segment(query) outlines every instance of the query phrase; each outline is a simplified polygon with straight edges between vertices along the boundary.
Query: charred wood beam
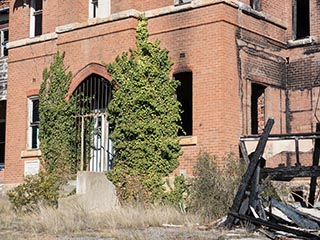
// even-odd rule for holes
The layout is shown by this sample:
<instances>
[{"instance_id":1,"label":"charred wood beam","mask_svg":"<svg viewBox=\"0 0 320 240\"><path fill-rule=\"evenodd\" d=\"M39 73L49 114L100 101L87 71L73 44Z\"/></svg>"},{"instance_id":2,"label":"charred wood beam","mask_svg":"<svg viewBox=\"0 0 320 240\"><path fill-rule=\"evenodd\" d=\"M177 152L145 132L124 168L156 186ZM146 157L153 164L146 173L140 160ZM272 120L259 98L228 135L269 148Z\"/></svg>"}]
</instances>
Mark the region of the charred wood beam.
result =
<instances>
[{"instance_id":1,"label":"charred wood beam","mask_svg":"<svg viewBox=\"0 0 320 240\"><path fill-rule=\"evenodd\" d=\"M319 176L312 176L310 182L310 188L308 202L311 203L307 205L310 207L314 205L315 198L315 194L317 183L317 177ZM320 145L320 139L316 139L315 142L313 156L313 164L312 164L314 167L319 166ZM320 125L319 121L316 125L316 131L319 132L320 130Z\"/></svg>"},{"instance_id":2,"label":"charred wood beam","mask_svg":"<svg viewBox=\"0 0 320 240\"><path fill-rule=\"evenodd\" d=\"M285 134L271 134L268 136L268 140L270 141L283 140L295 140L296 138L299 139L316 139L320 138L320 132L316 132L312 133L303 133ZM260 136L258 135L245 135L240 138L241 141L255 140L259 139Z\"/></svg>"},{"instance_id":3,"label":"charred wood beam","mask_svg":"<svg viewBox=\"0 0 320 240\"><path fill-rule=\"evenodd\" d=\"M231 212L238 212L239 210L247 188L258 165L261 157L264 151L266 143L268 139L268 137L274 124L274 119L269 118L257 146L249 165L244 175L243 176L241 181L236 195L234 199L232 207L230 209ZM225 225L226 227L231 228L233 224L235 219L234 216L229 214L226 220Z\"/></svg>"},{"instance_id":4,"label":"charred wood beam","mask_svg":"<svg viewBox=\"0 0 320 240\"><path fill-rule=\"evenodd\" d=\"M320 175L320 166L291 166L293 167L289 167L269 168L262 168L260 171L260 175L261 179L264 179L269 176L274 180L281 181L289 181L293 178L298 177L319 177Z\"/></svg>"},{"instance_id":5,"label":"charred wood beam","mask_svg":"<svg viewBox=\"0 0 320 240\"><path fill-rule=\"evenodd\" d=\"M250 161L249 156L248 158L248 154L244 141L240 141L240 148L242 155L243 158L247 165L249 165Z\"/></svg>"},{"instance_id":6,"label":"charred wood beam","mask_svg":"<svg viewBox=\"0 0 320 240\"><path fill-rule=\"evenodd\" d=\"M306 215L307 214L302 214L297 210L290 206L286 206L286 205L280 203L274 199L271 199L271 205L275 207L281 211L282 212L296 224L301 227L309 229L314 229L319 230L320 228L319 224L318 222L308 218Z\"/></svg>"},{"instance_id":7,"label":"charred wood beam","mask_svg":"<svg viewBox=\"0 0 320 240\"><path fill-rule=\"evenodd\" d=\"M306 239L313 240L319 240L319 236L315 235L311 233L302 231L300 230L294 229L278 224L272 222L254 218L249 216L244 215L233 212L229 212L229 215L234 216L232 217L237 218L243 220L248 221L255 225L261 226L265 226L269 228L274 230L281 231L289 233L294 234L297 236L302 237Z\"/></svg>"}]
</instances>

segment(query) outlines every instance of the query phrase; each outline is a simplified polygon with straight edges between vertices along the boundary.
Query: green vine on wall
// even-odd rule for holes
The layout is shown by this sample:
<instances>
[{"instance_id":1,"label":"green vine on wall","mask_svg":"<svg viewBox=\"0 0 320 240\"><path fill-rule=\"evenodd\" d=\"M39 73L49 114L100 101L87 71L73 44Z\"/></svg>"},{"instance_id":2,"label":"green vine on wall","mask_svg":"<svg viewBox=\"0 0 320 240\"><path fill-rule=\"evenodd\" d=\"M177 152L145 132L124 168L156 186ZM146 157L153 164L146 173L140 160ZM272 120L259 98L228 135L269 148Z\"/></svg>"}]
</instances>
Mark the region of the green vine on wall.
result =
<instances>
[{"instance_id":1,"label":"green vine on wall","mask_svg":"<svg viewBox=\"0 0 320 240\"><path fill-rule=\"evenodd\" d=\"M140 16L136 33L136 49L132 50L117 57L115 61L107 66L108 72L112 75L113 97L108 107L108 118L112 127L111 138L114 143L115 157L115 166L107 175L118 188L122 200L128 201L151 202L159 201L163 195L163 179L178 166L178 158L181 153L179 142L177 135L180 128L180 104L174 97L179 81L168 78L173 64L170 60L167 49L161 49L159 40L153 43L148 40L147 20Z\"/></svg>"},{"instance_id":2,"label":"green vine on wall","mask_svg":"<svg viewBox=\"0 0 320 240\"><path fill-rule=\"evenodd\" d=\"M39 101L39 115L40 119L39 132L40 146L45 170L49 173L54 173L64 177L77 172L77 165L76 147L76 132L75 119L76 105L73 100L68 100L68 91L71 83L72 73L68 72L63 62L64 58L64 53L62 54L58 52L54 57L49 69L44 69L43 74L43 81L40 88Z\"/></svg>"}]
</instances>

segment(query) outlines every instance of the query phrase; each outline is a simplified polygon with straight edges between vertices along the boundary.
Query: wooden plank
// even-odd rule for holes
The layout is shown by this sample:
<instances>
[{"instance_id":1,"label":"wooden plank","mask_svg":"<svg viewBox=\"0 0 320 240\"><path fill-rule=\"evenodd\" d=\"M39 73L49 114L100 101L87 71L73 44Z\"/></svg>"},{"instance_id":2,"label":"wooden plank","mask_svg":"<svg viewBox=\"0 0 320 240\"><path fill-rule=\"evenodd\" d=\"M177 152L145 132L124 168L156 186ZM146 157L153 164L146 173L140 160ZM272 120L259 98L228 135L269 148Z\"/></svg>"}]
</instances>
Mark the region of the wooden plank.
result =
<instances>
[{"instance_id":1,"label":"wooden plank","mask_svg":"<svg viewBox=\"0 0 320 240\"><path fill-rule=\"evenodd\" d=\"M245 161L248 166L250 162L249 156L248 158L248 154L244 141L240 141L240 148L243 158Z\"/></svg>"},{"instance_id":2,"label":"wooden plank","mask_svg":"<svg viewBox=\"0 0 320 240\"><path fill-rule=\"evenodd\" d=\"M284 205L280 203L274 199L271 199L271 205L277 208L282 212L290 219L296 224L301 227L309 229L314 229L319 230L320 228L319 223L306 217L302 214L299 214L299 211L295 209L292 207Z\"/></svg>"},{"instance_id":3,"label":"wooden plank","mask_svg":"<svg viewBox=\"0 0 320 240\"><path fill-rule=\"evenodd\" d=\"M291 228L281 225L268 221L267 221L260 219L256 219L252 217L240 214L233 212L229 212L229 214L236 218L240 218L239 219L248 221L256 225L261 226L265 226L271 229L278 230L276 231L281 231L294 234L301 237L311 240L319 240L319 236L313 234L308 232L306 232L296 229Z\"/></svg>"},{"instance_id":4,"label":"wooden plank","mask_svg":"<svg viewBox=\"0 0 320 240\"><path fill-rule=\"evenodd\" d=\"M317 176L313 176L312 178L311 176L310 187L308 202L311 203L307 205L311 208L314 204L315 198L315 194L317 183ZM319 166L320 145L320 139L316 139L315 142L313 156L313 166ZM316 126L316 132L320 132L320 123L318 122Z\"/></svg>"},{"instance_id":5,"label":"wooden plank","mask_svg":"<svg viewBox=\"0 0 320 240\"><path fill-rule=\"evenodd\" d=\"M289 167L269 168L262 168L260 171L260 175L261 179L265 179L266 177L270 176L272 180L284 181L288 181L296 177L319 177L320 175L320 166L315 167L311 166L291 166L293 167Z\"/></svg>"},{"instance_id":6,"label":"wooden plank","mask_svg":"<svg viewBox=\"0 0 320 240\"><path fill-rule=\"evenodd\" d=\"M257 200L258 196L258 190L257 190L259 182L260 176L260 168L258 163L258 166L257 166L253 176L252 179L251 183L250 196L249 200L250 199L249 203L256 211L256 208L258 204Z\"/></svg>"},{"instance_id":7,"label":"wooden plank","mask_svg":"<svg viewBox=\"0 0 320 240\"><path fill-rule=\"evenodd\" d=\"M268 139L268 137L274 124L274 119L270 118L269 118L266 125L264 130L259 140L258 144L248 167L244 175L243 176L241 181L236 195L232 206L230 209L231 212L238 212L247 188L258 165L261 157L264 151L266 143ZM231 228L235 219L232 215L229 214L226 220L225 225L227 228Z\"/></svg>"}]
</instances>

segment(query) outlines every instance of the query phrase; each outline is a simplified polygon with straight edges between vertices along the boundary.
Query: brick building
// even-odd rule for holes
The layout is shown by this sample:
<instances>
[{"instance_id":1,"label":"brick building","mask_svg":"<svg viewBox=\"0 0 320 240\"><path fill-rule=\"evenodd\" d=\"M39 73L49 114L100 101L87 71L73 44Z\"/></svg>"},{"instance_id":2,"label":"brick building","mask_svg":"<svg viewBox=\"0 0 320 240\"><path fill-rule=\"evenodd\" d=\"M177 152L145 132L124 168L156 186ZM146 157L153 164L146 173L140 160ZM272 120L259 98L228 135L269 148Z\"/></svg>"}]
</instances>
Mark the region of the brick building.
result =
<instances>
[{"instance_id":1,"label":"brick building","mask_svg":"<svg viewBox=\"0 0 320 240\"><path fill-rule=\"evenodd\" d=\"M4 180L7 184L21 182L24 175L38 170L40 153L37 137L38 120L37 112L39 87L42 80L42 70L52 62L52 57L57 51L65 52L65 63L73 73L73 77L70 89L71 94L83 93L89 89L101 95L102 102L92 108L97 114L94 120L102 135L97 137L99 146L109 151L94 153L90 169L95 170L106 170L109 166L109 153L112 144L104 139L108 131L104 110L109 99L109 85L110 77L102 64L113 61L117 55L135 46L135 29L137 25L137 18L142 12L149 20L150 41L160 39L162 48L167 48L174 63L172 76L182 81L177 94L184 108L183 125L188 136L180 137L183 152L177 172L191 174L195 159L201 150L220 157L216 161L223 162L223 156L231 151L238 153L239 138L243 135L260 133L267 118L272 116L275 120L274 133L314 132L318 107L320 51L319 39L320 3L315 0L165 0L161 1L155 0L134 1L114 0L61 1L55 0L11 0L10 5L10 21L8 73L8 84L6 98L6 108L0 108L0 121L6 110L6 128Z\"/></svg>"}]
</instances>

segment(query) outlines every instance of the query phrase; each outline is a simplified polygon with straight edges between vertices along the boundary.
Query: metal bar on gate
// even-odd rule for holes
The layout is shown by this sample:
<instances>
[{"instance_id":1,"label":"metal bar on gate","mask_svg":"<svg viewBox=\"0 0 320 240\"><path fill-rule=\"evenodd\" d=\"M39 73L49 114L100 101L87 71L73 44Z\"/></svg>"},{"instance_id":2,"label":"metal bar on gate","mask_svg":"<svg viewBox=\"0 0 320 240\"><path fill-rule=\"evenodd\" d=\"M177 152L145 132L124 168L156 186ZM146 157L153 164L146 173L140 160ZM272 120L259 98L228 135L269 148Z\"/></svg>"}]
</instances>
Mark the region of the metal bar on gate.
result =
<instances>
[{"instance_id":1,"label":"metal bar on gate","mask_svg":"<svg viewBox=\"0 0 320 240\"><path fill-rule=\"evenodd\" d=\"M101 85L100 87L101 78L99 78L97 84L96 82L97 86L97 91L96 91L98 95L97 98L97 109L100 109L101 107L100 101L101 103L100 98L101 98L100 93Z\"/></svg>"},{"instance_id":2,"label":"metal bar on gate","mask_svg":"<svg viewBox=\"0 0 320 240\"><path fill-rule=\"evenodd\" d=\"M101 137L102 135L101 139L102 143L101 148L101 164L100 169L101 167L101 171L104 171L105 160L106 152L105 138L106 132L106 122L105 115L102 115L101 120Z\"/></svg>"},{"instance_id":3,"label":"metal bar on gate","mask_svg":"<svg viewBox=\"0 0 320 240\"><path fill-rule=\"evenodd\" d=\"M80 170L83 171L84 169L84 147L85 149L84 142L84 118L82 115L81 120L81 153L80 166Z\"/></svg>"}]
</instances>

